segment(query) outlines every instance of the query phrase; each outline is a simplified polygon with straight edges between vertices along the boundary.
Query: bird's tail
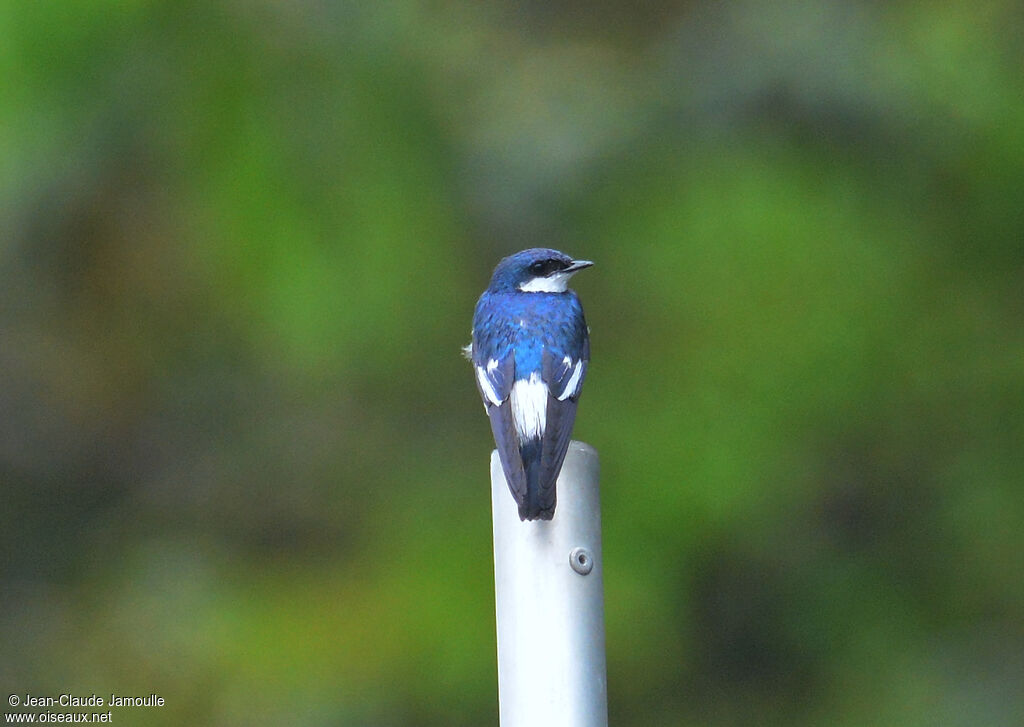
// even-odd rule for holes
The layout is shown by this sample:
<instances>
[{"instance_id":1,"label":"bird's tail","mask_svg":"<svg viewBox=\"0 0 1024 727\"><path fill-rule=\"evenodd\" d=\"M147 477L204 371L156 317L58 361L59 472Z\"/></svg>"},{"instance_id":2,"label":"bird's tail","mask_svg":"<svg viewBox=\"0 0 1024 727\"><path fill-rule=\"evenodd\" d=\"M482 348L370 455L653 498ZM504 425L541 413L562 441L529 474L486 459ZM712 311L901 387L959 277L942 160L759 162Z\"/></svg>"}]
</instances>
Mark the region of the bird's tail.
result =
<instances>
[{"instance_id":1,"label":"bird's tail","mask_svg":"<svg viewBox=\"0 0 1024 727\"><path fill-rule=\"evenodd\" d=\"M551 520L554 513L556 501L555 482L541 482L542 443L539 438L522 443L520 447L520 452L523 464L527 488L525 499L517 504L520 520Z\"/></svg>"}]
</instances>

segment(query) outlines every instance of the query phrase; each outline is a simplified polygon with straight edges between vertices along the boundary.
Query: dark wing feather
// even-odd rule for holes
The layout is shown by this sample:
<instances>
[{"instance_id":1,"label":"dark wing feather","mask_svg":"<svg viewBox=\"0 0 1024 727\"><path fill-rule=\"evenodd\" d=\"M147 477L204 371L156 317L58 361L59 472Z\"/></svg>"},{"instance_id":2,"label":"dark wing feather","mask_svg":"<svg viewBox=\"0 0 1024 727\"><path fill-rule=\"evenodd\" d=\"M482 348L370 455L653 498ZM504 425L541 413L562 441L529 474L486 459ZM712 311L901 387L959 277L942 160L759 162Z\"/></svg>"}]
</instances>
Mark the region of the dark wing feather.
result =
<instances>
[{"instance_id":1,"label":"dark wing feather","mask_svg":"<svg viewBox=\"0 0 1024 727\"><path fill-rule=\"evenodd\" d=\"M518 437L515 430L509 395L514 381L515 369L514 357L511 351L499 362L497 367L487 371L487 359L482 355L474 357L474 365L483 369L488 380L501 403L496 405L481 388L479 380L477 382L483 400L508 486L516 502L521 508L526 503L528 495L527 477L520 452Z\"/></svg>"},{"instance_id":2,"label":"dark wing feather","mask_svg":"<svg viewBox=\"0 0 1024 727\"><path fill-rule=\"evenodd\" d=\"M541 443L541 454L537 478L538 490L537 502L543 519L550 519L553 514L556 503L556 482L565 458L570 440L577 409L577 400L569 398L562 402L552 396L548 398L546 431Z\"/></svg>"},{"instance_id":3,"label":"dark wing feather","mask_svg":"<svg viewBox=\"0 0 1024 727\"><path fill-rule=\"evenodd\" d=\"M575 395L559 400L556 395L564 392L566 385L571 378L575 362L568 366L559 358L545 350L542 363L542 377L552 393L548 398L545 433L541 445L541 454L537 479L538 491L538 501L542 518L550 520L556 505L556 482L567 452L577 411L578 393L586 373L587 363L584 359Z\"/></svg>"},{"instance_id":4,"label":"dark wing feather","mask_svg":"<svg viewBox=\"0 0 1024 727\"><path fill-rule=\"evenodd\" d=\"M525 471L513 420L510 401L507 397L500 406L487 405L487 409L492 431L497 447L499 456L509 489L521 509L527 501L528 495L527 475Z\"/></svg>"}]
</instances>

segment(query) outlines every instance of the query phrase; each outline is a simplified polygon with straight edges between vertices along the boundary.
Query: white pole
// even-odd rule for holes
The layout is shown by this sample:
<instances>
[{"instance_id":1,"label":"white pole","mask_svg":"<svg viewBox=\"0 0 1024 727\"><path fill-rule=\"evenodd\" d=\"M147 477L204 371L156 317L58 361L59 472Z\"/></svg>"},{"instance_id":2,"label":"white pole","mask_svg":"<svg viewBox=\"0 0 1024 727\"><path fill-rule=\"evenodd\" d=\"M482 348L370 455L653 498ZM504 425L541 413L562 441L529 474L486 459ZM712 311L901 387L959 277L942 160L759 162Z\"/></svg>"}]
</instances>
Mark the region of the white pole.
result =
<instances>
[{"instance_id":1,"label":"white pole","mask_svg":"<svg viewBox=\"0 0 1024 727\"><path fill-rule=\"evenodd\" d=\"M607 711L598 453L589 445L572 441L557 483L557 505L552 521L520 521L514 500L508 489L496 450L491 456L500 727L607 727Z\"/></svg>"}]
</instances>

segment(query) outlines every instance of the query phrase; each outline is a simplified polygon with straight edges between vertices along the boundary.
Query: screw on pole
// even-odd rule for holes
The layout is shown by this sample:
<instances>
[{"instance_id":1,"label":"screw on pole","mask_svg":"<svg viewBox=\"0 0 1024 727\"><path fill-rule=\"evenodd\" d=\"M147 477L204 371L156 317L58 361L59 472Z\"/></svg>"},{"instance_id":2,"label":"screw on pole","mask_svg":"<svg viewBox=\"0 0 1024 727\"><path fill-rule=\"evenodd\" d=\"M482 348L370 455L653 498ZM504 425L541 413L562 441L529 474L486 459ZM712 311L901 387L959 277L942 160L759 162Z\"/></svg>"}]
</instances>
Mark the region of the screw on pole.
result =
<instances>
[{"instance_id":1,"label":"screw on pole","mask_svg":"<svg viewBox=\"0 0 1024 727\"><path fill-rule=\"evenodd\" d=\"M569 562L574 571L581 575L587 575L593 570L593 559L589 552L586 548L578 547L572 550L569 555Z\"/></svg>"},{"instance_id":2,"label":"screw on pole","mask_svg":"<svg viewBox=\"0 0 1024 727\"><path fill-rule=\"evenodd\" d=\"M598 455L589 445L573 441L570 446L557 483L557 505L552 521L520 521L514 499L509 492L496 450L491 457L492 509L493 513L500 722L502 727L607 727L606 679Z\"/></svg>"}]
</instances>

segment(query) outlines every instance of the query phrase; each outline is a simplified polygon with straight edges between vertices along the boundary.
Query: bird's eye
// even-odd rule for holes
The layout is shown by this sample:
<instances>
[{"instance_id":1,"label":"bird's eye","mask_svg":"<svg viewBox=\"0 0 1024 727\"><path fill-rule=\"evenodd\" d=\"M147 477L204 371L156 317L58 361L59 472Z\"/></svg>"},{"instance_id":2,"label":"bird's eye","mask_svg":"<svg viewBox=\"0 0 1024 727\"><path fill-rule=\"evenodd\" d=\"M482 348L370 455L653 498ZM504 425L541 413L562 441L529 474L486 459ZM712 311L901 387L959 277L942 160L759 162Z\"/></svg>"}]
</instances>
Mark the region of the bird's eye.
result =
<instances>
[{"instance_id":1,"label":"bird's eye","mask_svg":"<svg viewBox=\"0 0 1024 727\"><path fill-rule=\"evenodd\" d=\"M546 276L563 269L568 266L560 260L552 258L546 260L533 262L529 267L529 271L536 276Z\"/></svg>"}]
</instances>

